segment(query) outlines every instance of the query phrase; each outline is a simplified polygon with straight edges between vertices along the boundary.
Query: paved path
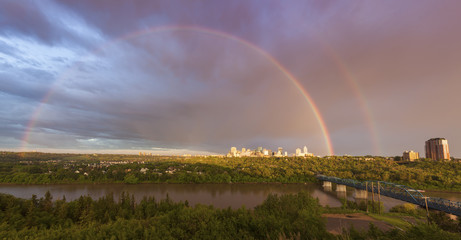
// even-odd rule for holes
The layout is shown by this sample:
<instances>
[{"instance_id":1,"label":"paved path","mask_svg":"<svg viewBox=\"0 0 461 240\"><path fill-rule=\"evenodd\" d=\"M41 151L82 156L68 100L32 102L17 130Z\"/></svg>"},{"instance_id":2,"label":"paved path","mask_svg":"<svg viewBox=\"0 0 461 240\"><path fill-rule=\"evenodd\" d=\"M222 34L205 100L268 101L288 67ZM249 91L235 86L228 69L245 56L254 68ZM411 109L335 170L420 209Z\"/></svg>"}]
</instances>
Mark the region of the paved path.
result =
<instances>
[{"instance_id":1,"label":"paved path","mask_svg":"<svg viewBox=\"0 0 461 240\"><path fill-rule=\"evenodd\" d=\"M349 229L352 225L356 230L363 231L367 231L369 228L369 224L370 222L380 229L384 231L390 230L394 227L386 223L372 218L361 213L356 213L352 214L323 214L322 216L326 218L327 222L326 225L327 231L333 234L342 234L342 228Z\"/></svg>"}]
</instances>

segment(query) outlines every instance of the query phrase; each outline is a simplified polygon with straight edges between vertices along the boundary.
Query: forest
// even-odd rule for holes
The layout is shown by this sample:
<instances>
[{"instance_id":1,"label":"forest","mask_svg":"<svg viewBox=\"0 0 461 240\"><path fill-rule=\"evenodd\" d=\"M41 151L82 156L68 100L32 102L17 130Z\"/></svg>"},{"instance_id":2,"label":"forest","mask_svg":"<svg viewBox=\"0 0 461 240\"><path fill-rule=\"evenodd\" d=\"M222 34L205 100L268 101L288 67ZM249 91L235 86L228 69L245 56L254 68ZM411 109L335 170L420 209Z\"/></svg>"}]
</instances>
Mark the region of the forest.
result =
<instances>
[{"instance_id":1,"label":"forest","mask_svg":"<svg viewBox=\"0 0 461 240\"><path fill-rule=\"evenodd\" d=\"M461 235L443 230L435 221L429 224L419 223L405 229L395 228L385 233L371 224L368 231L359 231L352 229L345 229L341 235L333 235L326 231L325 221L321 214L326 210L320 206L318 201L305 192L289 195L269 195L263 203L253 209L242 207L238 209L220 209L203 205L189 206L188 202L174 202L168 198L159 201L151 197L142 199L139 203L135 201L133 195L124 192L117 200L110 194L96 200L88 196L82 196L76 200L68 202L64 199L53 201L53 197L48 191L44 197L39 199L35 196L28 200L16 198L10 195L0 194L0 239L461 239Z\"/></svg>"},{"instance_id":2,"label":"forest","mask_svg":"<svg viewBox=\"0 0 461 240\"><path fill-rule=\"evenodd\" d=\"M461 164L458 160L446 161L419 160L414 162L393 161L382 157L358 157L342 156L314 157L306 158L302 157L264 158L249 157L245 158L157 156L120 155L108 154L69 154L0 152L0 183L33 184L80 183L128 183L132 184L141 183L263 183L267 182L292 183L316 182L315 174L319 174L359 180L375 180L384 181L407 185L417 189L427 189L461 191Z\"/></svg>"}]
</instances>

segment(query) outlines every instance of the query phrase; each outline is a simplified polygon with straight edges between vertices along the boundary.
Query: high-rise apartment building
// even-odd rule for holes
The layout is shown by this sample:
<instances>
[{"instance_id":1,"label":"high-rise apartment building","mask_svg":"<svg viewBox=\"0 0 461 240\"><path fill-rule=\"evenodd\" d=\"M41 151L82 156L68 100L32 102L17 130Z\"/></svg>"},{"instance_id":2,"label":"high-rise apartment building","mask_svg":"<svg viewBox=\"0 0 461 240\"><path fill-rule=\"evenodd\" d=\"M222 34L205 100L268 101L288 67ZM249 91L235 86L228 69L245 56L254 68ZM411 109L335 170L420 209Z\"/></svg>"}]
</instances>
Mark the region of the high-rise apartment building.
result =
<instances>
[{"instance_id":1,"label":"high-rise apartment building","mask_svg":"<svg viewBox=\"0 0 461 240\"><path fill-rule=\"evenodd\" d=\"M418 152L410 151L405 151L403 154L403 160L406 161L413 161L417 159L419 159L419 154Z\"/></svg>"},{"instance_id":2,"label":"high-rise apartment building","mask_svg":"<svg viewBox=\"0 0 461 240\"><path fill-rule=\"evenodd\" d=\"M449 149L447 140L444 138L433 138L426 141L425 144L426 158L429 158L433 160L437 160L450 159Z\"/></svg>"}]
</instances>

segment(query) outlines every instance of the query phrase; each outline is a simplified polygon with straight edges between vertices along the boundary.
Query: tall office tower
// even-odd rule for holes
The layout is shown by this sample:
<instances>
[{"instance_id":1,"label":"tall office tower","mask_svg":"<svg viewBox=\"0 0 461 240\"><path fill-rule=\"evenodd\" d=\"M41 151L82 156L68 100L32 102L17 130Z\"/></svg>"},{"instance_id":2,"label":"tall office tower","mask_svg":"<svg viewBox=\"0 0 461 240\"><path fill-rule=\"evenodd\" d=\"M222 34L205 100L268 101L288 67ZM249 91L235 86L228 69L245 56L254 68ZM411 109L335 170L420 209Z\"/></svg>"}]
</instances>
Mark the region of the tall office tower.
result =
<instances>
[{"instance_id":1,"label":"tall office tower","mask_svg":"<svg viewBox=\"0 0 461 240\"><path fill-rule=\"evenodd\" d=\"M304 146L303 151L304 154L307 154L308 152L307 146Z\"/></svg>"},{"instance_id":2,"label":"tall office tower","mask_svg":"<svg viewBox=\"0 0 461 240\"><path fill-rule=\"evenodd\" d=\"M279 147L275 155L275 156L279 157L283 156L283 148L281 147Z\"/></svg>"},{"instance_id":3,"label":"tall office tower","mask_svg":"<svg viewBox=\"0 0 461 240\"><path fill-rule=\"evenodd\" d=\"M269 149L268 151L265 147L263 150L263 155L268 156L269 154Z\"/></svg>"},{"instance_id":4,"label":"tall office tower","mask_svg":"<svg viewBox=\"0 0 461 240\"><path fill-rule=\"evenodd\" d=\"M230 153L235 156L237 152L237 151L236 147L231 147L231 149Z\"/></svg>"},{"instance_id":5,"label":"tall office tower","mask_svg":"<svg viewBox=\"0 0 461 240\"><path fill-rule=\"evenodd\" d=\"M301 156L301 149L300 148L296 148L295 155L297 156Z\"/></svg>"},{"instance_id":6,"label":"tall office tower","mask_svg":"<svg viewBox=\"0 0 461 240\"><path fill-rule=\"evenodd\" d=\"M433 160L437 160L450 159L448 144L447 140L444 138L433 138L426 141L425 144L426 158L429 158Z\"/></svg>"}]
</instances>

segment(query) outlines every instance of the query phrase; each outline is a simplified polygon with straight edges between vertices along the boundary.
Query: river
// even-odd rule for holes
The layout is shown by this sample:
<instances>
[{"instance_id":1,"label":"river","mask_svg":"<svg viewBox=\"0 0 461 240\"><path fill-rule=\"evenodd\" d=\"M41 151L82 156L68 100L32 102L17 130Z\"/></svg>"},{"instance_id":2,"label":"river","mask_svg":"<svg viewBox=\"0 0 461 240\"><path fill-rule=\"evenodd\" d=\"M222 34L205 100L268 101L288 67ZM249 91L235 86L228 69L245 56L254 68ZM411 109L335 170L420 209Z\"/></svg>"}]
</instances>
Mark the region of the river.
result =
<instances>
[{"instance_id":1,"label":"river","mask_svg":"<svg viewBox=\"0 0 461 240\"><path fill-rule=\"evenodd\" d=\"M218 208L225 208L230 207L235 209L244 206L247 208L252 208L262 203L270 193L275 194L292 194L301 191L308 191L313 197L318 198L321 205L325 206L338 207L342 205L339 197L344 197L344 193L339 193L332 191L324 191L321 185L313 183L307 183L305 184L138 184L134 185L124 184L62 184L40 185L22 185L0 184L0 192L13 195L20 198L29 199L34 194L39 197L43 197L46 191L50 191L54 199L62 199L64 195L67 201L75 200L81 196L88 195L94 199L113 193L116 199L120 196L123 191L134 195L135 199L139 201L145 196L153 196L158 200L166 198L167 194L174 201L187 201L192 205L200 204L211 205ZM426 192L425 195L435 197L441 197L455 201L461 201L461 193ZM404 203L404 202L386 197L380 196L386 210L396 205ZM353 188L347 188L347 195L348 200L353 200ZM369 197L371 200L371 193Z\"/></svg>"}]
</instances>

